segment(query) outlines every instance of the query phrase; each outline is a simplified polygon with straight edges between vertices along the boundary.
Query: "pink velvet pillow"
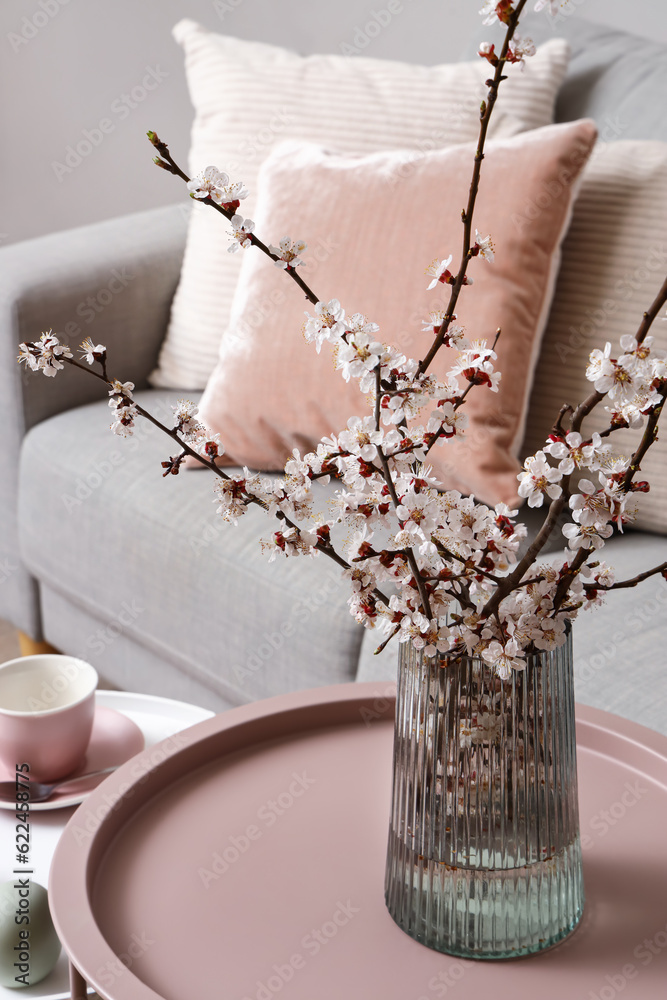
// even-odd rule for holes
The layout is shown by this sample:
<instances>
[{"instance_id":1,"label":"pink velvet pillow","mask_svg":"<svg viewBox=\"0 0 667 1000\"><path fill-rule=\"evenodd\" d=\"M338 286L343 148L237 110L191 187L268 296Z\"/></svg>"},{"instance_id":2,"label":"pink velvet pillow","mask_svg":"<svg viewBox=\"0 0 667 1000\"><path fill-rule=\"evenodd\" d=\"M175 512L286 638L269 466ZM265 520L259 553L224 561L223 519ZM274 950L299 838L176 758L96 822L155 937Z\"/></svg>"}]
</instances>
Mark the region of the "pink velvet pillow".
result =
<instances>
[{"instance_id":1,"label":"pink velvet pillow","mask_svg":"<svg viewBox=\"0 0 667 1000\"><path fill-rule=\"evenodd\" d=\"M308 242L302 276L323 302L338 297L348 316L358 311L380 326L378 337L417 358L424 356L433 338L421 330L431 311L446 306L449 288L440 284L430 292L424 270L433 259L453 254L458 265L462 235L461 210L467 199L474 149L468 144L417 155L402 150L361 156L339 155L309 144L287 143L277 148L260 170L255 216L257 236L271 244L286 235ZM444 487L473 494L485 502L518 502L516 474L532 377L557 275L561 241L568 227L576 182L595 142L595 124L585 120L533 130L487 147L475 218L476 227L495 241L495 262L474 258L468 268L475 287L463 289L457 313L469 339L492 339L501 326L496 369L503 372L499 393L475 386L465 402L469 423L465 438L436 446L428 457ZM294 447L309 451L321 437L342 431L350 416L371 412L354 379L347 384L334 368L328 344L320 355L303 339L304 310L314 311L295 283L255 248L247 248L228 328L221 341L219 360L200 403L201 419L221 436L230 463L268 470L281 468ZM443 350L437 357L432 370L444 377L457 351Z\"/></svg>"}]
</instances>

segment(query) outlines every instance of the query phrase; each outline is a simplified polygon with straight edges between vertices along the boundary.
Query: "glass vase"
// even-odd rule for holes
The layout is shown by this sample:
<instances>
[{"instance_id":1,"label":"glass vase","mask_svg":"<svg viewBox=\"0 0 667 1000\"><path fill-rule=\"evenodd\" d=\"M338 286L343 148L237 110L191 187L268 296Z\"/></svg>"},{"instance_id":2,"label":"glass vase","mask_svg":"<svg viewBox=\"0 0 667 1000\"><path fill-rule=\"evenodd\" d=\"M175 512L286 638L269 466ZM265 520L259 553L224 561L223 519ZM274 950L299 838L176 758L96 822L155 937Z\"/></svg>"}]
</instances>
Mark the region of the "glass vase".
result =
<instances>
[{"instance_id":1,"label":"glass vase","mask_svg":"<svg viewBox=\"0 0 667 1000\"><path fill-rule=\"evenodd\" d=\"M404 931L430 948L459 957L497 959L527 955L554 945L570 933L581 919L584 903L578 809L571 635L570 628L564 646L527 657L526 667L502 681L482 658L426 656L407 643L400 645L394 745L393 797L389 832L385 887L386 902L391 916Z\"/></svg>"}]
</instances>

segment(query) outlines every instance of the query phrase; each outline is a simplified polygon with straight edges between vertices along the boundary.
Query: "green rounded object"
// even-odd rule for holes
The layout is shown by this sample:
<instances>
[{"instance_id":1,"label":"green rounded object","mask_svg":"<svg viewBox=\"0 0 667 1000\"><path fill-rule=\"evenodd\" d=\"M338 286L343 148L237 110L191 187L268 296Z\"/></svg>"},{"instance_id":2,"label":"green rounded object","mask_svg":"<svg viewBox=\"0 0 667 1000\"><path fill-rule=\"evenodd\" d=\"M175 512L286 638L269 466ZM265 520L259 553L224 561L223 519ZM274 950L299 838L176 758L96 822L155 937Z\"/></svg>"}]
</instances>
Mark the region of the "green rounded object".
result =
<instances>
[{"instance_id":1,"label":"green rounded object","mask_svg":"<svg viewBox=\"0 0 667 1000\"><path fill-rule=\"evenodd\" d=\"M15 881L0 883L0 984L5 987L19 988L37 983L44 979L55 966L61 951L61 945L49 911L47 890L40 884L17 876Z\"/></svg>"}]
</instances>

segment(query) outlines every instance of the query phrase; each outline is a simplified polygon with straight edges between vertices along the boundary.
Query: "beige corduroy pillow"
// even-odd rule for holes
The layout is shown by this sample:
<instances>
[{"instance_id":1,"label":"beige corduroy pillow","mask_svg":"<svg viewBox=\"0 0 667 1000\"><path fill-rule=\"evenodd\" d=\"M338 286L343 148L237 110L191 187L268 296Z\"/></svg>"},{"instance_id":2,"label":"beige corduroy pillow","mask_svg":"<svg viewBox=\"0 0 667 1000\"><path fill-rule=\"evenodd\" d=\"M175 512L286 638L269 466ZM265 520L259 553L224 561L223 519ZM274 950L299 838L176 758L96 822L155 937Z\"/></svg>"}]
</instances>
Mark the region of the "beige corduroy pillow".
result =
<instances>
[{"instance_id":1,"label":"beige corduroy pillow","mask_svg":"<svg viewBox=\"0 0 667 1000\"><path fill-rule=\"evenodd\" d=\"M187 78L195 112L189 162L192 175L213 164L245 183L251 193L240 209L245 216L254 217L257 172L275 144L287 138L313 142L344 152L369 153L396 148L423 151L477 139L480 107L490 69L486 60L430 67L360 57L352 59L339 55L300 56L283 48L218 35L187 19L176 25L173 36L184 47ZM242 255L228 255L227 227L212 209L195 203L192 212L180 282L174 299L168 331L152 381L155 386L189 389L203 388L215 365L239 274ZM523 72L511 66L493 120L490 138L500 138L551 123L556 95L566 72L570 52L566 41L555 39L540 47Z\"/></svg>"},{"instance_id":2,"label":"beige corduroy pillow","mask_svg":"<svg viewBox=\"0 0 667 1000\"><path fill-rule=\"evenodd\" d=\"M647 141L621 141L598 145L585 169L570 228L562 249L562 264L534 382L523 452L528 455L541 447L564 402L575 405L590 393L593 385L584 378L588 355L595 348L602 348L608 340L612 345L612 356L618 357L620 336L637 332L643 313L655 298L667 272L667 144ZM663 426L661 437L642 462L640 479L650 482L652 491L642 496L637 527L667 534L667 430ZM609 438L617 454L631 455L639 443L641 431L619 430ZM667 350L667 321L658 317L652 328L656 348ZM601 432L609 423L603 404L593 413L586 426Z\"/></svg>"}]
</instances>

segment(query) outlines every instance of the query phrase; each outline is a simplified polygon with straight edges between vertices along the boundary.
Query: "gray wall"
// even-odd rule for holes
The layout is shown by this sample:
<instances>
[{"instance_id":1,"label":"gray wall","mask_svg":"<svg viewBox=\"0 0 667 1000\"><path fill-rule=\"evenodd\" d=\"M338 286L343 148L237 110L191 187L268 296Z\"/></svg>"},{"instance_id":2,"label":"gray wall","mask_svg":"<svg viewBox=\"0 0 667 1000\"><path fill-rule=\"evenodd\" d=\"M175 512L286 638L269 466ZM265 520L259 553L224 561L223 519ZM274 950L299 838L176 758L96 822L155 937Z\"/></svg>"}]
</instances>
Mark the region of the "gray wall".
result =
<instances>
[{"instance_id":1,"label":"gray wall","mask_svg":"<svg viewBox=\"0 0 667 1000\"><path fill-rule=\"evenodd\" d=\"M181 50L171 38L171 26L186 15L213 29L241 37L273 42L306 53L316 51L340 52L343 45L360 47L363 28L374 12L386 7L387 0L165 0L2 0L0 10L1 163L0 167L0 242L11 242L178 200L184 195L180 184L153 166L145 131L154 128L184 163L192 113L184 77ZM402 9L362 51L367 55L433 64L457 59L472 36L479 33L481 0L402 0ZM576 14L667 42L667 14L662 0L571 0ZM71 155L67 164L67 148L84 140L84 130L96 130L104 118L108 132L91 132L98 143L79 163Z\"/></svg>"}]
</instances>

